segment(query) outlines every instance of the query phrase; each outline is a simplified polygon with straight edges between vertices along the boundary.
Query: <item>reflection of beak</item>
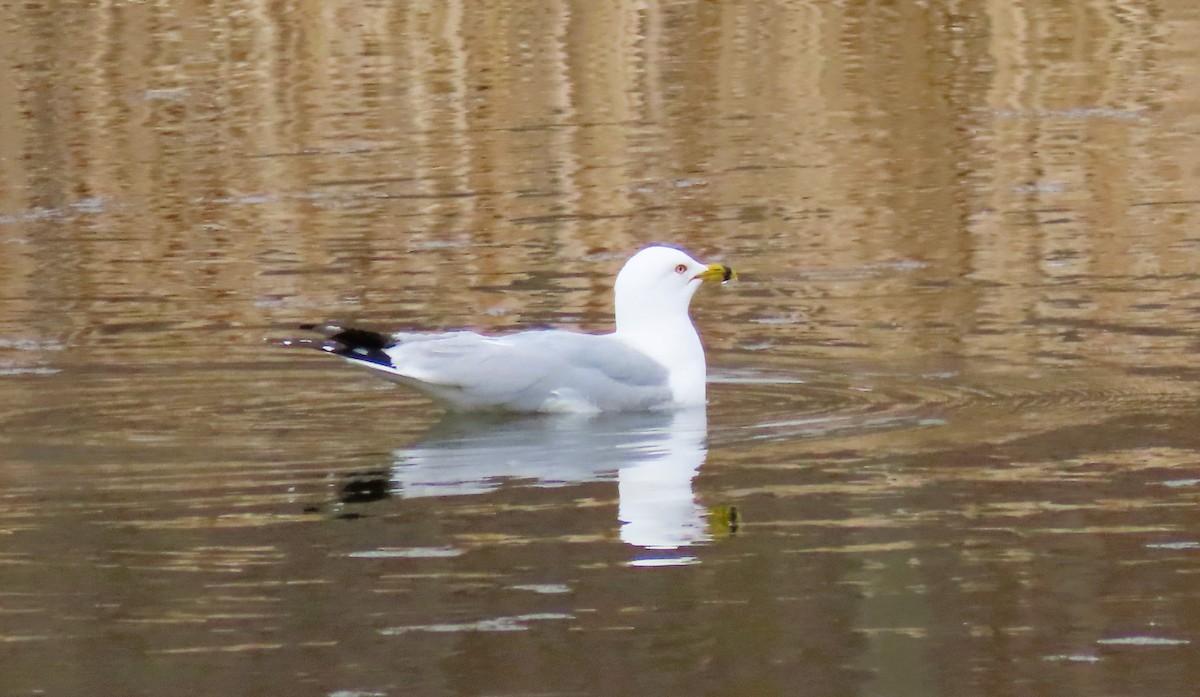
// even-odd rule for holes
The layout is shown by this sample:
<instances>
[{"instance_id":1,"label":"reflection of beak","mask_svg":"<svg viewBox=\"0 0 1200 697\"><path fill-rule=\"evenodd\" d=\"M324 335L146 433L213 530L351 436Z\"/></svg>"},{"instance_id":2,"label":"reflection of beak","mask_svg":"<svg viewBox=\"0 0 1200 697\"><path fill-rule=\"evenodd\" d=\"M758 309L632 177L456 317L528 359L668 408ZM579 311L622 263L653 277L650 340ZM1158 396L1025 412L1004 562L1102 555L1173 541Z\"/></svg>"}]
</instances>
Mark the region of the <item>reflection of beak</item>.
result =
<instances>
[{"instance_id":1,"label":"reflection of beak","mask_svg":"<svg viewBox=\"0 0 1200 697\"><path fill-rule=\"evenodd\" d=\"M706 281L717 281L724 283L737 278L736 274L731 267L720 264L711 264L707 266L706 270L694 277Z\"/></svg>"},{"instance_id":2,"label":"reflection of beak","mask_svg":"<svg viewBox=\"0 0 1200 697\"><path fill-rule=\"evenodd\" d=\"M717 505L708 508L707 528L712 537L718 539L728 537L737 533L739 529L741 520L738 508L733 505Z\"/></svg>"}]
</instances>

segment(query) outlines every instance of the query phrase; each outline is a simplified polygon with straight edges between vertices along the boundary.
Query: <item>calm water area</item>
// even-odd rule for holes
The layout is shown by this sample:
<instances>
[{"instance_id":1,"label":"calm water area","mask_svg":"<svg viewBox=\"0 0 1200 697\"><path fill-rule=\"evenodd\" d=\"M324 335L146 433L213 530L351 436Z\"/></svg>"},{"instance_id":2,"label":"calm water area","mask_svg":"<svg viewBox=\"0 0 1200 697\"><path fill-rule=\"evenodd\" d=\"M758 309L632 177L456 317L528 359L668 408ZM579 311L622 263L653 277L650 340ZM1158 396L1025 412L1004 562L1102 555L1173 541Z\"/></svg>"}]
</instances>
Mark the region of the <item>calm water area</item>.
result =
<instances>
[{"instance_id":1,"label":"calm water area","mask_svg":"<svg viewBox=\"0 0 1200 697\"><path fill-rule=\"evenodd\" d=\"M0 695L635 696L1183 696L1200 684L1200 5L1192 0L420 2L0 2ZM301 323L337 320L379 329L611 329L611 281L629 254L656 240L738 269L738 282L702 287L691 307L709 356L707 411L582 417L446 416L427 399L318 353L280 347Z\"/></svg>"}]
</instances>

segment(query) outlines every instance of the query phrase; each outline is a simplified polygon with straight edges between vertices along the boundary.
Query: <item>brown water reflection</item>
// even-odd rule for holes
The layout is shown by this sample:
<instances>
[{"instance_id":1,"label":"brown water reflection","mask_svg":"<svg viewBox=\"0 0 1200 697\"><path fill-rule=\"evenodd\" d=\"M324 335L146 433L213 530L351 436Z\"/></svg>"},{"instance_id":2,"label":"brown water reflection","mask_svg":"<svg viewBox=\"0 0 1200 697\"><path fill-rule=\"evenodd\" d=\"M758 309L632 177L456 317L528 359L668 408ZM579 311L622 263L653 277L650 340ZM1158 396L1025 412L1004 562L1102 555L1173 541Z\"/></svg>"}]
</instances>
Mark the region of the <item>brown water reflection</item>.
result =
<instances>
[{"instance_id":1,"label":"brown water reflection","mask_svg":"<svg viewBox=\"0 0 1200 697\"><path fill-rule=\"evenodd\" d=\"M1017 3L663 3L89 4L0 6L0 669L5 694L436 694L1178 695L1193 694L1197 676L1200 454L1195 356L1200 328L1200 44L1200 11L1189 1ZM609 326L611 277L631 250L656 239L738 266L742 282L702 292L693 304L713 370L706 423L447 422L418 396L263 340L332 317L388 327Z\"/></svg>"}]
</instances>

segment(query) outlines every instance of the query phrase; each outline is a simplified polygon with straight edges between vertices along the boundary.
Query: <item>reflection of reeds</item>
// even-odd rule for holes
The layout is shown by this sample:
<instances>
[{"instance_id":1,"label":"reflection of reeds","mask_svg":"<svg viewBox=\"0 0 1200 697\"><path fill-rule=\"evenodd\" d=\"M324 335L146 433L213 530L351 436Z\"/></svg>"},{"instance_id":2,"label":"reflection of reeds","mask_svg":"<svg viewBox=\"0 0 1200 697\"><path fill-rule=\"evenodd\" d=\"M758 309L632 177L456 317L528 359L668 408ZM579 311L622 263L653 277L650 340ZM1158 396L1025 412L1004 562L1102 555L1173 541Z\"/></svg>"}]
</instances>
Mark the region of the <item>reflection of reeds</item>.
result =
<instances>
[{"instance_id":1,"label":"reflection of reeds","mask_svg":"<svg viewBox=\"0 0 1200 697\"><path fill-rule=\"evenodd\" d=\"M226 2L202 6L159 4L0 7L5 36L0 43L0 215L7 233L30 243L0 260L3 289L11 297L153 294L205 300L303 298L303 305L395 320L397 294L408 314L453 324L491 309L495 327L563 317L494 293L552 267L560 272L564 316L595 324L607 316L609 278L589 262L619 259L644 241L659 240L759 254L764 275L796 267L849 269L917 260L924 266L874 302L836 304L842 325L952 325L978 354L1014 349L1010 333L974 332L980 325L1016 326L1032 315L1115 322L1132 304L1114 295L1092 302L1072 278L1183 274L1190 207L1133 206L1142 202L1191 200L1197 157L1163 130L1197 122L1173 92L1194 69L1172 61L1195 46L1195 23L1121 3L1077 2L1066 6L987 4L983 13L955 2L940 8L776 4L547 3L517 10L502 3L432 2L378 5ZM1005 284L1009 293L913 292L932 278ZM269 302L224 302L222 316L259 324L279 319ZM907 350L945 350L944 337L914 332ZM1021 351L1039 351L1060 340L1032 331ZM1166 310L1146 310L1153 321L1172 322Z\"/></svg>"}]
</instances>

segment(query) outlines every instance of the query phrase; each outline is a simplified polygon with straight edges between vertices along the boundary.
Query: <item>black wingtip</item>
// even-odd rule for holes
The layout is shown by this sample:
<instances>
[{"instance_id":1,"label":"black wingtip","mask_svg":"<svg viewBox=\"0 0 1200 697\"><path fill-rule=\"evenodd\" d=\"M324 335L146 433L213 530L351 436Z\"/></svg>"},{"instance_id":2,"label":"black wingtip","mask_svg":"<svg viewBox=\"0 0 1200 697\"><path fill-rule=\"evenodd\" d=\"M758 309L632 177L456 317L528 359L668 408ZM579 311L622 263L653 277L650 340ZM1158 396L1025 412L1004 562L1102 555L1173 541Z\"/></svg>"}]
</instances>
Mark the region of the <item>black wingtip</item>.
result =
<instances>
[{"instance_id":1,"label":"black wingtip","mask_svg":"<svg viewBox=\"0 0 1200 697\"><path fill-rule=\"evenodd\" d=\"M389 336L373 331L355 328L344 328L328 337L332 341L340 343L354 349L363 349L371 351L380 351L393 345L393 341Z\"/></svg>"},{"instance_id":2,"label":"black wingtip","mask_svg":"<svg viewBox=\"0 0 1200 697\"><path fill-rule=\"evenodd\" d=\"M320 348L335 355L391 367L393 363L384 350L395 344L389 336L378 332L356 328L345 328L338 325L326 323L327 324L304 324L299 327L307 331L313 331L323 335L327 339Z\"/></svg>"}]
</instances>

